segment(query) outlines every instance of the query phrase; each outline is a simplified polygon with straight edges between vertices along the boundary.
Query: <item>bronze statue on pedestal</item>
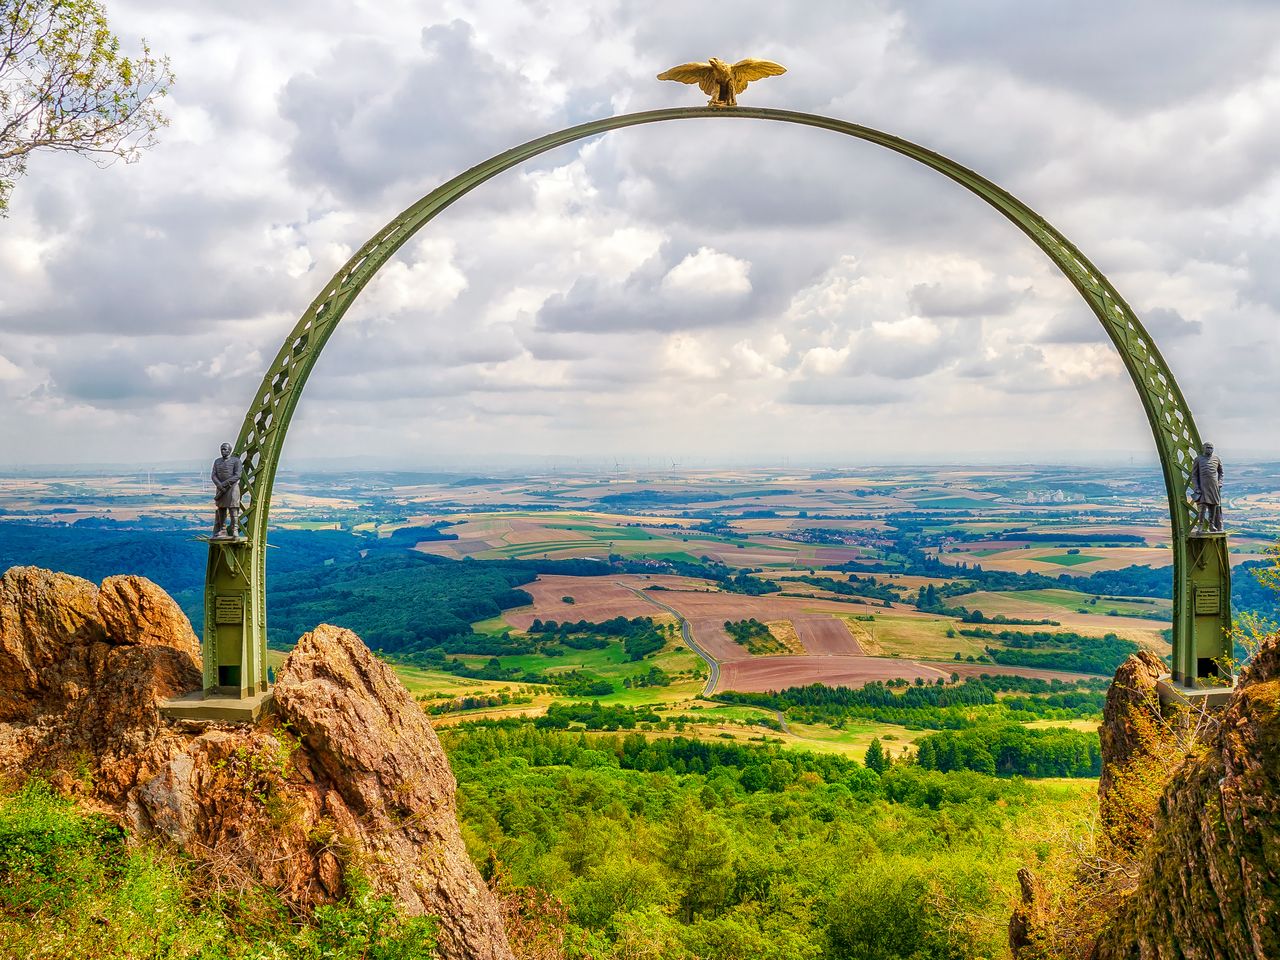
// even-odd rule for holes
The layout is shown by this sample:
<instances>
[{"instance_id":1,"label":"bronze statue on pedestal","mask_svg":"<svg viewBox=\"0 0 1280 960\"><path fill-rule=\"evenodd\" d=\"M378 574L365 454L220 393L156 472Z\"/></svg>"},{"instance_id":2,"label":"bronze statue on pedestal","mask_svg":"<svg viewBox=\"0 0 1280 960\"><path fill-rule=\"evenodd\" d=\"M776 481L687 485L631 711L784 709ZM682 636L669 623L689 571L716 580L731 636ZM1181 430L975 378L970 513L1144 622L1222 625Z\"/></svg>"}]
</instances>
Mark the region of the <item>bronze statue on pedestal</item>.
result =
<instances>
[{"instance_id":1,"label":"bronze statue on pedestal","mask_svg":"<svg viewBox=\"0 0 1280 960\"><path fill-rule=\"evenodd\" d=\"M1204 443L1202 454L1194 461L1192 472L1195 502L1198 507L1198 525L1202 531L1219 533L1223 531L1223 525L1221 501L1221 489L1223 474L1223 468L1220 458L1214 454L1214 444Z\"/></svg>"},{"instance_id":2,"label":"bronze statue on pedestal","mask_svg":"<svg viewBox=\"0 0 1280 960\"><path fill-rule=\"evenodd\" d=\"M220 448L221 456L213 461L211 476L215 489L216 516L213 533L214 538L220 539L237 537L237 519L239 510L240 492L239 486L242 469L240 457L232 455L232 445L224 442ZM224 523L227 525L227 533L223 532Z\"/></svg>"}]
</instances>

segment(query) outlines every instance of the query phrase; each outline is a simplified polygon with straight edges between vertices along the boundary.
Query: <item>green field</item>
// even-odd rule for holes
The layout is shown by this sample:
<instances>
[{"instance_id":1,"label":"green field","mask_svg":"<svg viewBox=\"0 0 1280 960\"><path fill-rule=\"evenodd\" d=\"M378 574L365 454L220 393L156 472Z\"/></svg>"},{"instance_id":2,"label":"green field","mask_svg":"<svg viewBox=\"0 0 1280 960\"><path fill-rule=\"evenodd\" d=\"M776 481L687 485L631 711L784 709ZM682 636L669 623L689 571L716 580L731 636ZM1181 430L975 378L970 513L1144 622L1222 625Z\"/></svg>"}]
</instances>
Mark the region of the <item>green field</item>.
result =
<instances>
[{"instance_id":1,"label":"green field","mask_svg":"<svg viewBox=\"0 0 1280 960\"><path fill-rule=\"evenodd\" d=\"M1050 563L1065 566L1073 566L1092 562L1104 559L1105 558L1083 554L1076 554L1065 553L1051 556L1043 556L1035 558L1037 562Z\"/></svg>"},{"instance_id":2,"label":"green field","mask_svg":"<svg viewBox=\"0 0 1280 960\"><path fill-rule=\"evenodd\" d=\"M1032 602L1049 604L1073 611L1085 609L1091 614L1102 616L1131 616L1154 612L1167 612L1171 610L1171 601L1160 598L1099 598L1095 604L1090 595L1070 590L1049 589L1012 591L1005 596Z\"/></svg>"}]
</instances>

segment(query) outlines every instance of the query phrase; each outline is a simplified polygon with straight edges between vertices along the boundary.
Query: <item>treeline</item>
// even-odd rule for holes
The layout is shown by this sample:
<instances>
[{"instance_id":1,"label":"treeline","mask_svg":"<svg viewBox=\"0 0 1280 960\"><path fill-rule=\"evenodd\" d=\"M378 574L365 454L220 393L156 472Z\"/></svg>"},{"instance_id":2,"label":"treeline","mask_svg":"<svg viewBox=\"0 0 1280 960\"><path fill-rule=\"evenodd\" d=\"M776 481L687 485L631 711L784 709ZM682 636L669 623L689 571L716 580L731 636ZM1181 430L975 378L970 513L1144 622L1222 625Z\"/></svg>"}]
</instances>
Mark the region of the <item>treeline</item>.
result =
<instances>
[{"instance_id":1,"label":"treeline","mask_svg":"<svg viewBox=\"0 0 1280 960\"><path fill-rule=\"evenodd\" d=\"M532 725L517 719L482 720L439 731L454 764L475 765L518 755L534 766L579 766L602 765L652 773L713 775L721 771L733 771L738 784L747 792L784 789L809 772L829 783L843 783L859 792L876 791L877 781L861 763L833 754L784 750L776 746L707 741L679 736L671 738L650 738L638 732L623 737L599 736L588 738L579 733L560 733L569 722L602 723L607 718L619 723L614 729L629 729L649 711L595 704L553 705L547 712L552 719L540 718ZM659 721L658 714L652 714L651 722Z\"/></svg>"},{"instance_id":2,"label":"treeline","mask_svg":"<svg viewBox=\"0 0 1280 960\"><path fill-rule=\"evenodd\" d=\"M488 695L478 694L440 701L430 701L423 703L424 711L432 715L438 715L480 709L531 703L533 698L527 694L512 694L506 691Z\"/></svg>"},{"instance_id":3,"label":"treeline","mask_svg":"<svg viewBox=\"0 0 1280 960\"><path fill-rule=\"evenodd\" d=\"M1034 729L1014 724L980 726L959 732L946 731L929 735L917 742L916 762L921 768L943 772L966 770L1000 776L1017 775L1031 777L1098 777L1101 772L1100 740L1097 733L1060 728Z\"/></svg>"},{"instance_id":4,"label":"treeline","mask_svg":"<svg viewBox=\"0 0 1280 960\"><path fill-rule=\"evenodd\" d=\"M624 678L623 685L627 689L651 687L663 687L671 685L673 679L671 675L658 666L654 665L646 673Z\"/></svg>"},{"instance_id":5,"label":"treeline","mask_svg":"<svg viewBox=\"0 0 1280 960\"><path fill-rule=\"evenodd\" d=\"M1033 532L1015 529L1006 529L996 536L984 533L976 534L972 539L1000 543L1033 542L1054 545L1102 545L1145 545L1146 541L1145 537L1135 534L1121 534L1111 533L1104 536L1089 534L1070 534L1047 532Z\"/></svg>"},{"instance_id":6,"label":"treeline","mask_svg":"<svg viewBox=\"0 0 1280 960\"><path fill-rule=\"evenodd\" d=\"M712 580L725 592L756 596L778 592L782 589L777 583L754 576L759 570L734 568L705 556L698 563L673 559L661 561L661 567L679 576ZM609 557L623 571L652 573L654 568L652 562L641 565L627 562L620 556Z\"/></svg>"},{"instance_id":7,"label":"treeline","mask_svg":"<svg viewBox=\"0 0 1280 960\"><path fill-rule=\"evenodd\" d=\"M953 581L940 588L933 584L928 584L920 587L914 599L915 605L920 611L957 617L964 623L987 623L1007 625L1060 625L1059 621L1048 619L1030 619L1011 617L1003 614L987 615L980 609L971 610L962 605L948 605L943 602L944 597L965 595L973 590L972 586Z\"/></svg>"},{"instance_id":8,"label":"treeline","mask_svg":"<svg viewBox=\"0 0 1280 960\"><path fill-rule=\"evenodd\" d=\"M860 688L830 687L822 684L794 687L775 693L751 693L728 691L716 695L716 700L782 711L793 721L805 723L825 723L839 726L849 719L863 719L898 724L913 729L963 729L1016 715L1018 719L1069 719L1094 716L1102 711L1104 683L1076 683L1011 676L985 676L948 684L942 682L908 686L899 693L887 683L873 682ZM1011 692L1027 693L1027 697L1004 699L996 695Z\"/></svg>"},{"instance_id":9,"label":"treeline","mask_svg":"<svg viewBox=\"0 0 1280 960\"><path fill-rule=\"evenodd\" d=\"M872 577L861 577L851 573L847 581L833 578L813 575L805 575L782 578L787 581L796 581L803 582L839 595L879 600L883 603L891 603L900 599L899 589L893 585L879 582Z\"/></svg>"},{"instance_id":10,"label":"treeline","mask_svg":"<svg viewBox=\"0 0 1280 960\"><path fill-rule=\"evenodd\" d=\"M532 721L537 729L567 730L573 723L581 723L587 731L615 730L634 730L639 723L659 724L663 719L650 708L633 708L622 705L602 706L597 700L590 703L553 703L547 709L546 713Z\"/></svg>"},{"instance_id":11,"label":"treeline","mask_svg":"<svg viewBox=\"0 0 1280 960\"><path fill-rule=\"evenodd\" d=\"M1096 572L1088 576L1075 576L1065 573L1056 576L985 569L978 563L946 564L924 548L929 542L927 536L901 527L900 521L890 520L898 528L898 542L885 560L876 562L852 561L830 566L825 569L852 572L888 572L966 582L947 584L939 593L943 596L955 596L978 591L1004 591L1042 589L1070 589L1090 595L1126 596L1168 598L1172 595L1172 568L1134 565L1117 570Z\"/></svg>"},{"instance_id":12,"label":"treeline","mask_svg":"<svg viewBox=\"0 0 1280 960\"><path fill-rule=\"evenodd\" d=\"M1029 633L1006 631L969 630L961 629L960 634L998 640L1005 648L986 646L986 653L994 662L1006 665L1105 675L1112 675L1124 660L1141 648L1137 644L1110 633L1101 638L1085 636L1072 632L1056 633L1037 632Z\"/></svg>"}]
</instances>

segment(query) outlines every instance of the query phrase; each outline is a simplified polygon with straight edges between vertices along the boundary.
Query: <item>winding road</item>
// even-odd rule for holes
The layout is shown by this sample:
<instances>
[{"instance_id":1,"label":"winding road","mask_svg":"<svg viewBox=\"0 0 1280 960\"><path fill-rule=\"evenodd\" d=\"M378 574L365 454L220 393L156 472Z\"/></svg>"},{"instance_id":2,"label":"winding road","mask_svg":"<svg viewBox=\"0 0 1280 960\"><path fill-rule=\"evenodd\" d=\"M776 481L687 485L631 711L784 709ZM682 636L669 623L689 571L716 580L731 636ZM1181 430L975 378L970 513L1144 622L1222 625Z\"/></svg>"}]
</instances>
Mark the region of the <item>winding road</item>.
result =
<instances>
[{"instance_id":1,"label":"winding road","mask_svg":"<svg viewBox=\"0 0 1280 960\"><path fill-rule=\"evenodd\" d=\"M662 609L676 617L680 625L683 639L687 646L697 654L709 667L709 678L703 690L703 696L708 697L713 693L719 680L719 664L709 653L697 644L693 637L693 632L689 621L680 613L672 607L657 600L644 591L634 588L629 585L614 581L618 585L631 592L641 599Z\"/></svg>"}]
</instances>

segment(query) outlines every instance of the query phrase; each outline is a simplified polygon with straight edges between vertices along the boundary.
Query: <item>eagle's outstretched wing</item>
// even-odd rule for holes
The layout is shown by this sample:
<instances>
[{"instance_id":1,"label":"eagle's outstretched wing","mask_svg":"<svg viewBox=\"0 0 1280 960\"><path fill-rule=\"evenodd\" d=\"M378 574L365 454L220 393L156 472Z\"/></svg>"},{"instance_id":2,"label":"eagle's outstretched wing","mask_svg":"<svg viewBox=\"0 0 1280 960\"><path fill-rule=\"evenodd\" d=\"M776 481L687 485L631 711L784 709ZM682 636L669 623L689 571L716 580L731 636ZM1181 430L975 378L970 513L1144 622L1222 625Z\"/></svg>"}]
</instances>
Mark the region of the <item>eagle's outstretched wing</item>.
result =
<instances>
[{"instance_id":1,"label":"eagle's outstretched wing","mask_svg":"<svg viewBox=\"0 0 1280 960\"><path fill-rule=\"evenodd\" d=\"M749 58L736 62L732 68L735 94L743 92L749 82L772 76L777 76L786 72L786 68L772 61Z\"/></svg>"},{"instance_id":2,"label":"eagle's outstretched wing","mask_svg":"<svg viewBox=\"0 0 1280 960\"><path fill-rule=\"evenodd\" d=\"M714 70L710 63L704 62L691 62L677 66L657 75L657 79L677 81L689 84L698 84L704 93L710 96L714 96L717 90L717 82L715 78Z\"/></svg>"}]
</instances>

